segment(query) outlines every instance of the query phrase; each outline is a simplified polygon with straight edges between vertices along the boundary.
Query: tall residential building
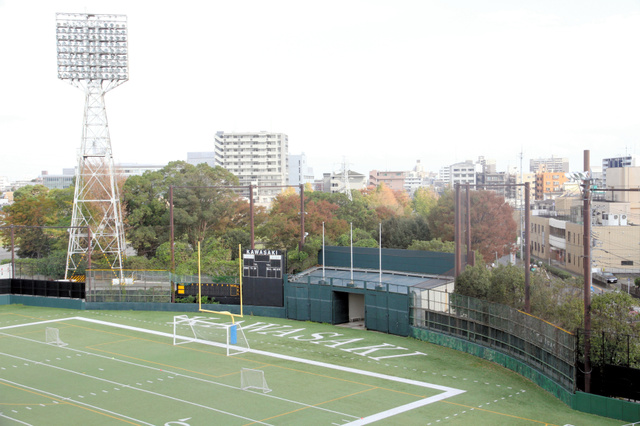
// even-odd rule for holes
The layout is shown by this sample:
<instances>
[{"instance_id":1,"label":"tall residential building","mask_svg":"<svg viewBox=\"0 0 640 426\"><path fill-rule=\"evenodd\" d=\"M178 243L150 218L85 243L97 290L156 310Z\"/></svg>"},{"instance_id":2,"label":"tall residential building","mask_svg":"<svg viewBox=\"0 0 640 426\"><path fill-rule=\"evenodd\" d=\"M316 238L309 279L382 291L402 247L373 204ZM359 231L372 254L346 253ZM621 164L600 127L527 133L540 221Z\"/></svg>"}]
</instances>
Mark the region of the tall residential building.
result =
<instances>
[{"instance_id":1,"label":"tall residential building","mask_svg":"<svg viewBox=\"0 0 640 426\"><path fill-rule=\"evenodd\" d=\"M288 185L289 175L288 138L287 134L262 131L258 132L228 132L218 131L215 136L215 164L224 168L239 178L239 185L247 188L240 191L242 196L249 198L249 185L257 185L254 189L254 201L259 204L270 205L274 198L283 191L284 187Z\"/></svg>"},{"instance_id":2,"label":"tall residential building","mask_svg":"<svg viewBox=\"0 0 640 426\"><path fill-rule=\"evenodd\" d=\"M298 185L302 184L313 183L315 178L314 176L313 169L307 165L307 159L304 152L298 155L293 154L289 155L289 185Z\"/></svg>"},{"instance_id":3,"label":"tall residential building","mask_svg":"<svg viewBox=\"0 0 640 426\"><path fill-rule=\"evenodd\" d=\"M201 163L205 163L212 167L215 167L215 152L187 152L187 163L196 166Z\"/></svg>"},{"instance_id":4,"label":"tall residential building","mask_svg":"<svg viewBox=\"0 0 640 426\"><path fill-rule=\"evenodd\" d=\"M568 158L552 157L550 158L530 159L530 171L535 173L539 171L542 165L549 172L558 172L569 173L569 162Z\"/></svg>"}]
</instances>

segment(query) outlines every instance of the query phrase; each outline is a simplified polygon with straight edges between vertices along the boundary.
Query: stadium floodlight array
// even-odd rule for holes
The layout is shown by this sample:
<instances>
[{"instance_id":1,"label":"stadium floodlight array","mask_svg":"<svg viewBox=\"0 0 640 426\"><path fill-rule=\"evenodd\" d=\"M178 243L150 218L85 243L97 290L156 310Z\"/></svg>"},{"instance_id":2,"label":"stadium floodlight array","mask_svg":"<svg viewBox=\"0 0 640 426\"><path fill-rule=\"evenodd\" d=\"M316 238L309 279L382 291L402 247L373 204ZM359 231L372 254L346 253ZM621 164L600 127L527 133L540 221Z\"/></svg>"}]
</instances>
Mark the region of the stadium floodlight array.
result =
<instances>
[{"instance_id":1,"label":"stadium floodlight array","mask_svg":"<svg viewBox=\"0 0 640 426\"><path fill-rule=\"evenodd\" d=\"M187 315L174 316L173 327L173 344L178 345L188 343L197 343L224 348L227 356L237 355L249 351L249 344L242 327L240 323L220 323L214 322L215 318L195 317L190 317Z\"/></svg>"},{"instance_id":2,"label":"stadium floodlight array","mask_svg":"<svg viewBox=\"0 0 640 426\"><path fill-rule=\"evenodd\" d=\"M109 82L108 89L112 88L127 81L129 76L128 63L128 48L127 19L125 15L102 15L57 13L57 62L59 79L66 80L75 85L85 84L90 81Z\"/></svg>"},{"instance_id":3,"label":"stadium floodlight array","mask_svg":"<svg viewBox=\"0 0 640 426\"><path fill-rule=\"evenodd\" d=\"M83 261L87 262L93 252L107 261L122 285L122 267L125 245L119 190L116 178L104 98L104 93L129 80L127 21L126 15L107 15L64 13L56 13L57 59L58 78L79 88L85 92L85 105L82 142L77 161L73 209L65 275L66 279L73 277Z\"/></svg>"}]
</instances>

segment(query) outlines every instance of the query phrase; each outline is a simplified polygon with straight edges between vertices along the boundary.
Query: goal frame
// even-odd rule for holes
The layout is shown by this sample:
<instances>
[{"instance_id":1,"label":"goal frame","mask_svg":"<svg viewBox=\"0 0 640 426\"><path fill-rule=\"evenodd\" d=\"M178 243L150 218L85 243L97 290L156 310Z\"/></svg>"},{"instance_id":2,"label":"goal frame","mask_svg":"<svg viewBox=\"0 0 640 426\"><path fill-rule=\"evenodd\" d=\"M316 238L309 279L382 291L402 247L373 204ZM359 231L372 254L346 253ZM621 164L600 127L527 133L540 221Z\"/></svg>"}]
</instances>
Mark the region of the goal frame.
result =
<instances>
[{"instance_id":1,"label":"goal frame","mask_svg":"<svg viewBox=\"0 0 640 426\"><path fill-rule=\"evenodd\" d=\"M249 343L242 328L242 323L222 323L214 322L217 318L195 316L190 318L187 314L174 316L173 327L173 345L178 345L188 343L198 343L225 348L227 357L244 353L250 350ZM198 336L198 333L194 327L201 326L205 328L224 330L224 341L209 340ZM188 335L180 334L179 330L180 326L187 327L192 332ZM243 341L244 345L238 343Z\"/></svg>"},{"instance_id":2,"label":"goal frame","mask_svg":"<svg viewBox=\"0 0 640 426\"><path fill-rule=\"evenodd\" d=\"M45 332L45 342L50 345L61 347L67 346L68 344L62 341L59 336L59 329L54 327L46 327Z\"/></svg>"},{"instance_id":3,"label":"goal frame","mask_svg":"<svg viewBox=\"0 0 640 426\"><path fill-rule=\"evenodd\" d=\"M264 375L264 371L255 369L246 368L242 368L241 373L241 389L244 390L256 389L260 390L264 393L268 393L272 391L268 386Z\"/></svg>"}]
</instances>

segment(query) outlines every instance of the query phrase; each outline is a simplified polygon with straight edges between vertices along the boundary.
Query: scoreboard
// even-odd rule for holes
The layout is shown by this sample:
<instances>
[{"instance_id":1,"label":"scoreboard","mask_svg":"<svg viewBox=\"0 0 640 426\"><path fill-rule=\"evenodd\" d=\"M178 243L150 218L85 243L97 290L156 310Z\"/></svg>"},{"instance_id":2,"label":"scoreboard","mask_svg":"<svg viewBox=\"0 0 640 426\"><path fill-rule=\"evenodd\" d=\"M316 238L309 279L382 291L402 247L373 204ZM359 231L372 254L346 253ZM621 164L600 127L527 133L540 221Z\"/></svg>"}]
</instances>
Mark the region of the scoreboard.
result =
<instances>
[{"instance_id":1,"label":"scoreboard","mask_svg":"<svg viewBox=\"0 0 640 426\"><path fill-rule=\"evenodd\" d=\"M243 253L243 295L246 304L252 305L273 306L284 306L283 294L284 280L284 275L286 271L285 261L286 257L285 252L278 250L256 249L245 249Z\"/></svg>"},{"instance_id":2,"label":"scoreboard","mask_svg":"<svg viewBox=\"0 0 640 426\"><path fill-rule=\"evenodd\" d=\"M243 277L275 278L282 279L283 275L283 259L284 257L281 251L277 250L266 250L246 249L243 255Z\"/></svg>"}]
</instances>

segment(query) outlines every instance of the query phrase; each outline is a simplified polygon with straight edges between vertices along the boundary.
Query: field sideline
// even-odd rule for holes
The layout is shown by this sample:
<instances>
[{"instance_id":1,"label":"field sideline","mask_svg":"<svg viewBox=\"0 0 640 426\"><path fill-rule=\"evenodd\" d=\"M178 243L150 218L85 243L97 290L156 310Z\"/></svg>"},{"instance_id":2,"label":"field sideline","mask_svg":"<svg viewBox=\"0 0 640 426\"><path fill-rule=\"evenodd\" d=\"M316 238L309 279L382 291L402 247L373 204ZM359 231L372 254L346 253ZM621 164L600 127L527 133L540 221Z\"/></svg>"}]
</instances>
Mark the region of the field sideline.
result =
<instances>
[{"instance_id":1,"label":"field sideline","mask_svg":"<svg viewBox=\"0 0 640 426\"><path fill-rule=\"evenodd\" d=\"M3 396L0 402L0 424L46 425L57 415L93 424L158 424L173 425L220 424L359 424L590 425L622 425L619 421L574 411L534 384L507 369L469 355L413 339L322 324L261 317L246 317L241 321L252 351L227 358L219 347L194 343L172 346L173 312L83 311L6 305L0 307L0 388ZM246 367L262 369L272 392L266 393L239 390L239 370ZM43 344L46 325L59 327L61 338L69 345L63 348ZM197 314L215 319L215 314Z\"/></svg>"}]
</instances>

